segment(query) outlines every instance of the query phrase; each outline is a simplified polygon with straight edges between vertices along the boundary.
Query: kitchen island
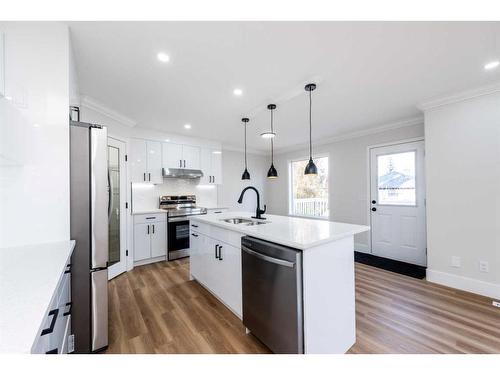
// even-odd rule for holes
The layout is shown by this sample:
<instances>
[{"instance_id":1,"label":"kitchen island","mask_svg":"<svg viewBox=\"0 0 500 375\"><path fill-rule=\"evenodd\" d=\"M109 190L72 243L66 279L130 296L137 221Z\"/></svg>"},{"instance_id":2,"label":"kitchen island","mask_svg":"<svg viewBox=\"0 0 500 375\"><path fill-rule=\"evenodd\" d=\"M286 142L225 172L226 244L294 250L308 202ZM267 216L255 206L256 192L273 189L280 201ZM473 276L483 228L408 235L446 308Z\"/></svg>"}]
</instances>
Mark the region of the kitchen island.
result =
<instances>
[{"instance_id":1,"label":"kitchen island","mask_svg":"<svg viewBox=\"0 0 500 375\"><path fill-rule=\"evenodd\" d=\"M190 222L191 248L190 275L205 287L239 317L243 319L242 298L242 264L241 237L246 236L285 246L301 252L302 296L303 353L345 353L356 341L355 316L354 261L354 235L369 230L369 226L364 226L313 219L270 215L265 215L265 220L251 219L252 214L244 212L226 212L218 215L202 215L192 217Z\"/></svg>"}]
</instances>

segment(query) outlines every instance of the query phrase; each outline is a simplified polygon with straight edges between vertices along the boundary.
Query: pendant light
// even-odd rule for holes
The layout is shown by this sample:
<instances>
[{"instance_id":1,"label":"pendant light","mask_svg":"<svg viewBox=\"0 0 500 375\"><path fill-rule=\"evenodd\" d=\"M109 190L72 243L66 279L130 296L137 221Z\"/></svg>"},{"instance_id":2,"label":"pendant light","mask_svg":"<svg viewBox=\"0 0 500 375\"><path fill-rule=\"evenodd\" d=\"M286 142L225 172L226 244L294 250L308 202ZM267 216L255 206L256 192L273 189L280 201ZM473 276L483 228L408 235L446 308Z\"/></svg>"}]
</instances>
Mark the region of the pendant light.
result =
<instances>
[{"instance_id":1,"label":"pendant light","mask_svg":"<svg viewBox=\"0 0 500 375\"><path fill-rule=\"evenodd\" d=\"M247 169L247 125L249 121L249 119L247 118L242 118L241 122L242 121L244 125L244 148L245 152L244 156L245 160L245 169L242 175L242 180L250 180L250 175Z\"/></svg>"},{"instance_id":2,"label":"pendant light","mask_svg":"<svg viewBox=\"0 0 500 375\"><path fill-rule=\"evenodd\" d=\"M271 141L271 165L269 170L267 174L267 177L271 179L277 178L278 176L277 170L275 168L273 163L274 153L274 148L273 139L275 135L273 125L273 112L275 108L276 110L276 105L274 104L270 104L266 107L270 110L271 116L271 127L270 132L262 134L272 134Z\"/></svg>"},{"instance_id":3,"label":"pendant light","mask_svg":"<svg viewBox=\"0 0 500 375\"><path fill-rule=\"evenodd\" d=\"M312 156L312 91L316 89L316 84L312 83L310 83L305 86L305 90L309 92L309 140L310 158L304 172L305 175L317 175L317 168L313 161Z\"/></svg>"}]
</instances>

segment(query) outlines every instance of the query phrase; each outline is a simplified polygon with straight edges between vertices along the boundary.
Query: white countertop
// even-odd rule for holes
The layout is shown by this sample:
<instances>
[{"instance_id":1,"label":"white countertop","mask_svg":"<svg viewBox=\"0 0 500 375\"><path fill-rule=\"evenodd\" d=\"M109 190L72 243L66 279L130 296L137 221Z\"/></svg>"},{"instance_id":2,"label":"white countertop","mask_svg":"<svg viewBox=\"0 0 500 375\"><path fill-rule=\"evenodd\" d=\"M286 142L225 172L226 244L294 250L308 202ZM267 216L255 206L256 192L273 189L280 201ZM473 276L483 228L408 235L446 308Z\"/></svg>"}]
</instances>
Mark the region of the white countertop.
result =
<instances>
[{"instance_id":1,"label":"white countertop","mask_svg":"<svg viewBox=\"0 0 500 375\"><path fill-rule=\"evenodd\" d=\"M264 214L267 223L262 225L246 226L243 224L235 224L227 223L221 220L228 218L249 218L256 213L242 212L226 212L221 214L198 215L190 218L191 221L196 221L218 226L226 229L235 231L258 238L303 250L367 231L371 228L369 226L359 225L322 220Z\"/></svg>"},{"instance_id":2,"label":"white countertop","mask_svg":"<svg viewBox=\"0 0 500 375\"><path fill-rule=\"evenodd\" d=\"M75 245L75 241L63 241L51 243L0 249L0 352L21 353L30 353L42 323L45 317L53 295L62 276Z\"/></svg>"}]
</instances>

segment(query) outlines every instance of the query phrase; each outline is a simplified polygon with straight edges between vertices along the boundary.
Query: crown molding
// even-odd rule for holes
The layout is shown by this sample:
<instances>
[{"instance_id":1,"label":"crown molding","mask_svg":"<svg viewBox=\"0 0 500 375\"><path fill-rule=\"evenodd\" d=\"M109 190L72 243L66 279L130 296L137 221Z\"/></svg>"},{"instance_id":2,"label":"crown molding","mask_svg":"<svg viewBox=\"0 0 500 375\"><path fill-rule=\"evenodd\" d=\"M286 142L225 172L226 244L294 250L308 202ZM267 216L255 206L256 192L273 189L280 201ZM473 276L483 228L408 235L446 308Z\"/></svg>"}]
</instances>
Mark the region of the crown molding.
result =
<instances>
[{"instance_id":1,"label":"crown molding","mask_svg":"<svg viewBox=\"0 0 500 375\"><path fill-rule=\"evenodd\" d=\"M470 100L478 97L495 93L500 91L500 82L495 82L495 83L483 86L477 88L471 89L448 95L434 98L423 102L418 105L417 104L417 108L424 112L438 108L447 105L459 102Z\"/></svg>"},{"instance_id":2,"label":"crown molding","mask_svg":"<svg viewBox=\"0 0 500 375\"><path fill-rule=\"evenodd\" d=\"M93 110L114 120L129 127L133 127L137 125L137 122L126 116L125 116L101 103L97 100L91 97L86 95L81 95L81 106L83 106Z\"/></svg>"},{"instance_id":3,"label":"crown molding","mask_svg":"<svg viewBox=\"0 0 500 375\"><path fill-rule=\"evenodd\" d=\"M328 144L361 137L386 131L423 124L424 120L423 116L419 116L406 119L401 121L389 123L387 124L368 129L349 133L338 136L327 138L317 141L313 141L314 147ZM306 148L308 147L308 142L304 142L304 143L292 145L277 149L275 149L275 154L281 154L289 152L294 150Z\"/></svg>"}]
</instances>

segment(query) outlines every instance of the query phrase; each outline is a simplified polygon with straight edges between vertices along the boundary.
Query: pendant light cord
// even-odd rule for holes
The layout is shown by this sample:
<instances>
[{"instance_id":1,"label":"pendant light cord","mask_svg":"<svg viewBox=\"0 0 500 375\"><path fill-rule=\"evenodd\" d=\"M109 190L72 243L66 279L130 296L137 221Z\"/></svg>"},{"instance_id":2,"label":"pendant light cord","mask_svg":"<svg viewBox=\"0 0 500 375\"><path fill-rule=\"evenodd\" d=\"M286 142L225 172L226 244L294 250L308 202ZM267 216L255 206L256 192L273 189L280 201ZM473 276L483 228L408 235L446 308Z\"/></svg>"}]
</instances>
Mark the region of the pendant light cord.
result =
<instances>
[{"instance_id":1,"label":"pendant light cord","mask_svg":"<svg viewBox=\"0 0 500 375\"><path fill-rule=\"evenodd\" d=\"M310 89L309 94L310 109L309 114L310 132L310 159L312 159L312 89L311 91Z\"/></svg>"},{"instance_id":2,"label":"pendant light cord","mask_svg":"<svg viewBox=\"0 0 500 375\"><path fill-rule=\"evenodd\" d=\"M245 121L244 126L244 136L245 154L245 171L247 168L247 124Z\"/></svg>"},{"instance_id":3,"label":"pendant light cord","mask_svg":"<svg viewBox=\"0 0 500 375\"><path fill-rule=\"evenodd\" d=\"M273 111L275 110L271 109L271 133L274 133L273 126ZM273 138L271 138L271 159L272 163L270 164L273 164Z\"/></svg>"}]
</instances>

